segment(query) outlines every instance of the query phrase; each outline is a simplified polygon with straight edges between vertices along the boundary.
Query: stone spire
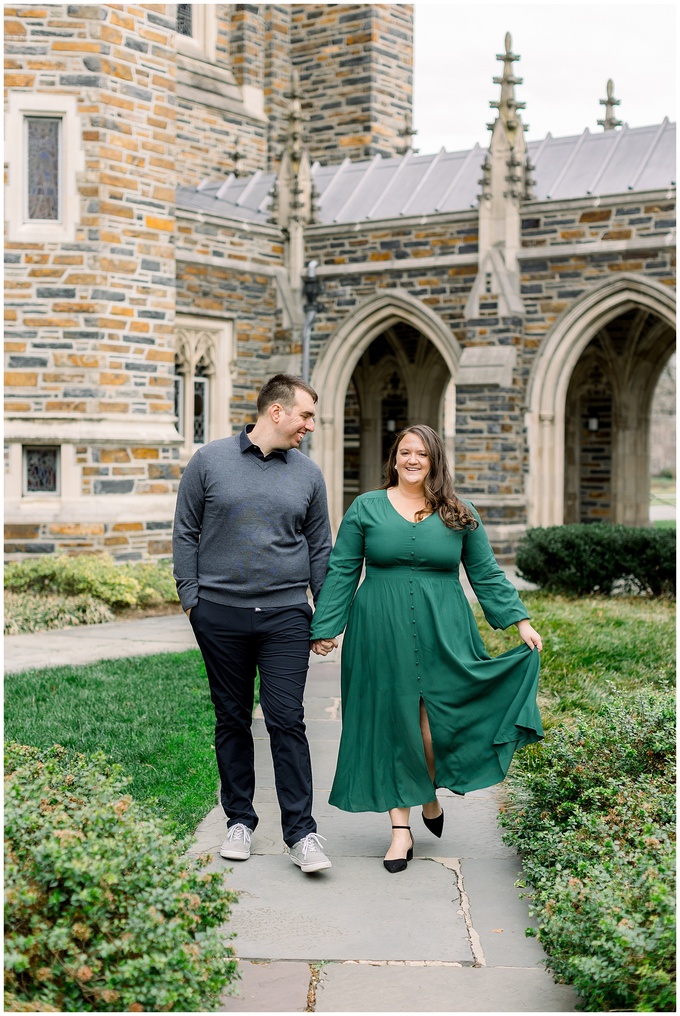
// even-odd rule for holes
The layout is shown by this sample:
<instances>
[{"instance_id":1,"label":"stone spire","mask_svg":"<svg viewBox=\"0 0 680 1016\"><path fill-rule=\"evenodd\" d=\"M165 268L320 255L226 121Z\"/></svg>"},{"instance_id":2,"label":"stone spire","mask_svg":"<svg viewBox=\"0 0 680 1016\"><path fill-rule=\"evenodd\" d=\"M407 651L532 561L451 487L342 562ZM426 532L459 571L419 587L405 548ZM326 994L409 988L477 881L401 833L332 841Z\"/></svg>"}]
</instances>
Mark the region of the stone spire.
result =
<instances>
[{"instance_id":1,"label":"stone spire","mask_svg":"<svg viewBox=\"0 0 680 1016\"><path fill-rule=\"evenodd\" d=\"M505 53L496 55L498 60L503 61L504 67L502 76L493 78L494 84L501 84L501 95L499 100L490 101L490 107L498 109L498 117L503 123L507 132L511 135L515 135L522 127L521 121L518 115L518 111L525 108L525 103L517 101L515 94L515 86L523 83L523 79L514 75L513 70L513 63L520 60L519 56L512 53L512 41L510 33L506 33L505 40ZM495 123L487 125L493 130Z\"/></svg>"},{"instance_id":2,"label":"stone spire","mask_svg":"<svg viewBox=\"0 0 680 1016\"><path fill-rule=\"evenodd\" d=\"M280 227L284 234L285 242L285 261L291 294L290 305L290 318L294 325L298 324L301 313L302 276L304 269L304 228L316 220L318 208L318 197L313 184L310 158L303 139L302 95L297 70L293 69L290 88L285 95L289 102L282 158L271 192L269 220Z\"/></svg>"},{"instance_id":3,"label":"stone spire","mask_svg":"<svg viewBox=\"0 0 680 1016\"><path fill-rule=\"evenodd\" d=\"M622 121L614 116L614 107L620 105L620 100L614 97L614 82L610 78L607 83L607 98L599 100L600 104L605 106L605 115L603 119L598 119L597 124L605 130L612 130L622 125Z\"/></svg>"},{"instance_id":4,"label":"stone spire","mask_svg":"<svg viewBox=\"0 0 680 1016\"><path fill-rule=\"evenodd\" d=\"M465 316L473 318L478 315L480 301L489 291L499 295L499 312L504 316L521 316L524 312L520 291L518 255L521 244L521 203L532 198L533 183L524 135L526 128L521 119L521 111L526 105L517 99L515 89L523 80L514 73L513 65L521 58L513 52L511 34L505 35L505 52L496 56L503 64L503 74L492 79L501 87L500 98L489 103L497 112L496 119L488 125L491 135L489 150L482 167L479 219L479 266L477 280L470 294Z\"/></svg>"},{"instance_id":5,"label":"stone spire","mask_svg":"<svg viewBox=\"0 0 680 1016\"><path fill-rule=\"evenodd\" d=\"M270 207L270 217L276 216L275 221L283 230L288 230L292 223L299 222L306 225L312 221L314 201L310 159L303 141L303 120L300 85L297 70L293 69L290 90L284 94L289 101L283 154L272 193L274 208Z\"/></svg>"}]
</instances>

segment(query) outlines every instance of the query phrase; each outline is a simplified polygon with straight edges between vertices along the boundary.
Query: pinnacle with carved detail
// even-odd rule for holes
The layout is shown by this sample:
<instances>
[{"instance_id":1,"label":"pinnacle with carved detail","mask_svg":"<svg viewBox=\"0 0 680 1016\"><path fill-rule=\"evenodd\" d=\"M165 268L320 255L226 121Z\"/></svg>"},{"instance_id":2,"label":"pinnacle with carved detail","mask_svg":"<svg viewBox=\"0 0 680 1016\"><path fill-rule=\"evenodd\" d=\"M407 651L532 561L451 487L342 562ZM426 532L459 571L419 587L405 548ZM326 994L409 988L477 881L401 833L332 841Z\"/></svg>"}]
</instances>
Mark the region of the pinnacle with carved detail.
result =
<instances>
[{"instance_id":1,"label":"pinnacle with carved detail","mask_svg":"<svg viewBox=\"0 0 680 1016\"><path fill-rule=\"evenodd\" d=\"M607 83L607 98L599 100L600 104L605 106L605 115L603 119L598 119L597 124L605 130L612 130L622 125L622 121L614 116L614 107L620 104L620 100L614 97L614 82L610 78Z\"/></svg>"},{"instance_id":2,"label":"pinnacle with carved detail","mask_svg":"<svg viewBox=\"0 0 680 1016\"><path fill-rule=\"evenodd\" d=\"M287 116L287 128L285 140L286 148L296 169L301 160L303 148L303 120L300 85L298 72L295 67L292 72L290 90L284 94L289 101L289 108Z\"/></svg>"},{"instance_id":3,"label":"pinnacle with carved detail","mask_svg":"<svg viewBox=\"0 0 680 1016\"><path fill-rule=\"evenodd\" d=\"M491 101L490 106L497 109L500 118L504 121L506 126L510 131L514 131L522 126L520 118L516 115L519 110L525 108L525 103L518 101L515 95L515 86L523 83L523 79L513 74L513 63L521 58L512 52L512 35L508 32L505 37L505 52L497 55L497 59L504 62L503 76L493 78L494 84L501 84L501 94L500 99ZM489 129L493 129L494 124L489 124Z\"/></svg>"}]
</instances>

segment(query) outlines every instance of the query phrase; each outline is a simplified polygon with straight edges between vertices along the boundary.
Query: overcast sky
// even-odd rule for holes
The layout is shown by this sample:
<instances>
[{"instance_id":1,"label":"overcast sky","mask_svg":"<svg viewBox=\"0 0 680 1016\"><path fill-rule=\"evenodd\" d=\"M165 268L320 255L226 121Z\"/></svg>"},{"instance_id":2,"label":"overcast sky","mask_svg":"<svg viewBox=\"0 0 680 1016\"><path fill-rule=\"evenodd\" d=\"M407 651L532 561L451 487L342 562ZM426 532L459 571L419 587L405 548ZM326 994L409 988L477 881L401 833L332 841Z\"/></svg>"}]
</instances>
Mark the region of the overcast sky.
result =
<instances>
[{"instance_id":1,"label":"overcast sky","mask_svg":"<svg viewBox=\"0 0 680 1016\"><path fill-rule=\"evenodd\" d=\"M524 80L516 89L517 98L527 104L521 118L529 125L527 139L580 134L587 127L595 133L603 129L596 124L605 109L598 101L605 98L607 79L614 79L614 96L622 101L615 114L631 127L660 123L665 117L676 120L676 3L612 3L572 4L545 2L534 4L468 2L415 3L414 125L418 132L413 145L426 155L444 147L452 151L488 144L490 133L485 126L495 118L488 101L499 98L500 88L492 79L502 73L503 64L494 57L504 51L505 32L511 32L513 53L521 55L514 72Z\"/></svg>"}]
</instances>

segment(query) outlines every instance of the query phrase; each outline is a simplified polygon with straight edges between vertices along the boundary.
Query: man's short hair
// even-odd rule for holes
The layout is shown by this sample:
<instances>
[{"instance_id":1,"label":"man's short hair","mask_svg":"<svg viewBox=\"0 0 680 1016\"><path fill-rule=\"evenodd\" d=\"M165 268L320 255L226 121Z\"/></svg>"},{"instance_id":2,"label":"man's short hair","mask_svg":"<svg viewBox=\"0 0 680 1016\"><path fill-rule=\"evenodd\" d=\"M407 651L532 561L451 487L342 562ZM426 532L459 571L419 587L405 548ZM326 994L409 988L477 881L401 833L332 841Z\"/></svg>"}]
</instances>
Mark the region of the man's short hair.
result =
<instances>
[{"instance_id":1,"label":"man's short hair","mask_svg":"<svg viewBox=\"0 0 680 1016\"><path fill-rule=\"evenodd\" d=\"M288 411L292 409L296 401L296 391L301 390L309 394L316 404L318 400L318 395L311 385L300 377L290 374L280 373L272 377L262 386L257 399L257 408L258 416L263 416L269 407L275 403L280 403Z\"/></svg>"}]
</instances>

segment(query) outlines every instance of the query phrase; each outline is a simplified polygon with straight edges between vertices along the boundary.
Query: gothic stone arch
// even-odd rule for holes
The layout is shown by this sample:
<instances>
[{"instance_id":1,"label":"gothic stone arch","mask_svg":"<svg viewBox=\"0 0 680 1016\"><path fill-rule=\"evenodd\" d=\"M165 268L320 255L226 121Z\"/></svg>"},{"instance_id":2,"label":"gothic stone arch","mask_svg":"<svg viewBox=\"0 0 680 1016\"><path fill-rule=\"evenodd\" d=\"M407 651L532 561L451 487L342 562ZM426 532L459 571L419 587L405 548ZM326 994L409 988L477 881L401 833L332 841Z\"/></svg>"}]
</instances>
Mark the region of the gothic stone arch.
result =
<instances>
[{"instance_id":1,"label":"gothic stone arch","mask_svg":"<svg viewBox=\"0 0 680 1016\"><path fill-rule=\"evenodd\" d=\"M572 376L581 356L591 341L607 324L628 311L642 308L657 316L667 329L675 329L675 296L669 289L653 279L626 273L595 287L588 293L573 303L545 338L536 360L529 383L527 397L528 410L527 419L530 460L529 495L529 526L560 525L564 520L565 484L565 437L567 393ZM639 447L641 432L629 434L629 447L621 453L645 455ZM639 396L643 401L651 399L650 379L646 379L646 391ZM613 521L624 521L620 514ZM662 369L664 363L659 361L658 370Z\"/></svg>"},{"instance_id":2,"label":"gothic stone arch","mask_svg":"<svg viewBox=\"0 0 680 1016\"><path fill-rule=\"evenodd\" d=\"M320 426L313 436L310 455L321 467L328 485L329 507L332 526L337 531L343 512L344 409L347 390L354 370L363 353L378 336L394 325L404 322L414 327L437 348L454 382L461 353L458 342L448 326L436 313L407 292L397 289L392 289L375 298L369 298L357 307L340 325L328 342L314 369L311 382L319 394Z\"/></svg>"}]
</instances>

